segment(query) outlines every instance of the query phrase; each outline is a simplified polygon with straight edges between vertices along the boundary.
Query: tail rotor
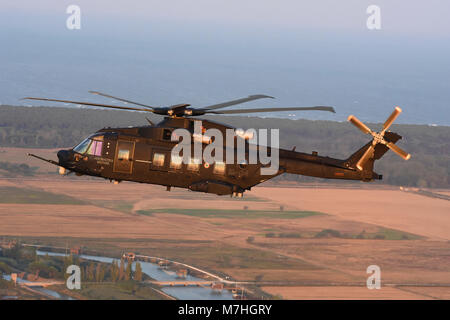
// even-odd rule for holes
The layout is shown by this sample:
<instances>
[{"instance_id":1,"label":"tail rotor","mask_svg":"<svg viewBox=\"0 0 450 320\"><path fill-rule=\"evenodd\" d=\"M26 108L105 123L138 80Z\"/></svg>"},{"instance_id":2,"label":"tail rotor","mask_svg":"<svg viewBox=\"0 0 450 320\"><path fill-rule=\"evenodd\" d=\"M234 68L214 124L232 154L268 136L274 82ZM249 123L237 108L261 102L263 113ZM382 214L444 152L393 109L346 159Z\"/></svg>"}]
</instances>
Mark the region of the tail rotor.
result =
<instances>
[{"instance_id":1,"label":"tail rotor","mask_svg":"<svg viewBox=\"0 0 450 320\"><path fill-rule=\"evenodd\" d=\"M405 160L410 159L411 155L393 143L385 140L384 136L386 132L402 111L400 107L396 106L392 114L388 117L383 126L382 130L379 132L372 131L371 129L358 119L354 116L350 115L347 120L355 126L361 131L366 134L370 134L373 138L371 146L366 150L357 163L356 166L359 171L363 170L364 165L367 161L373 157L376 145L379 144L383 144Z\"/></svg>"}]
</instances>

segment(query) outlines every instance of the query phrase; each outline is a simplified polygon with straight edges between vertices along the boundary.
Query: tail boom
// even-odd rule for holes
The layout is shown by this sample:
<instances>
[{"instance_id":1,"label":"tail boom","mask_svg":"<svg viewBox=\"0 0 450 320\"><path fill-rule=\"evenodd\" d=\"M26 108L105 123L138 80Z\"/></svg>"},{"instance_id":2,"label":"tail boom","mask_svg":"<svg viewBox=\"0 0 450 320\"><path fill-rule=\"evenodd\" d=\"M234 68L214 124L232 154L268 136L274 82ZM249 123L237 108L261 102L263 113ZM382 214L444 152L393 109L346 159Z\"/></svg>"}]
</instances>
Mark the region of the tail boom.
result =
<instances>
[{"instance_id":1,"label":"tail boom","mask_svg":"<svg viewBox=\"0 0 450 320\"><path fill-rule=\"evenodd\" d=\"M347 160L337 159L312 155L301 153L295 153L297 155L281 158L280 164L284 172L294 174L315 177L329 179L354 180L370 181L376 179L380 179L383 177L370 170L359 170L346 164Z\"/></svg>"},{"instance_id":2,"label":"tail boom","mask_svg":"<svg viewBox=\"0 0 450 320\"><path fill-rule=\"evenodd\" d=\"M366 181L381 180L382 176L373 171L374 162L382 157L389 149L385 144L377 144L371 157L367 159L361 169L357 169L357 164L364 155L368 149L372 146L372 142L368 142L348 158L343 160L327 157L323 157L313 154L308 154L297 152L284 150L284 153L280 153L281 159L281 165L286 173L302 175L330 179L357 180ZM389 142L394 143L401 139L401 136L393 132L385 132L385 140Z\"/></svg>"}]
</instances>

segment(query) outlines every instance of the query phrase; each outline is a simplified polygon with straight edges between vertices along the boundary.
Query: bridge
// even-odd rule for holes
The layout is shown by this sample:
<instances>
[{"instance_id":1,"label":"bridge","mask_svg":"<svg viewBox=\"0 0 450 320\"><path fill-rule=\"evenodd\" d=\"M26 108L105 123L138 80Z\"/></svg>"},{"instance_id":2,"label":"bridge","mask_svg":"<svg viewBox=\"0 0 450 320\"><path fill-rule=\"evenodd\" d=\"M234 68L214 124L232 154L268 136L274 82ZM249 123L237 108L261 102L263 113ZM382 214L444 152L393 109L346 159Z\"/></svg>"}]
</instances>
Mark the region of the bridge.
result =
<instances>
[{"instance_id":1,"label":"bridge","mask_svg":"<svg viewBox=\"0 0 450 320\"><path fill-rule=\"evenodd\" d=\"M169 263L181 266L201 273L211 278L217 279L216 282L218 281L228 285L235 285L237 282L235 281L228 280L196 267L183 263L167 259L160 258L160 257L141 255L136 255L136 258L145 261L148 259L156 261L162 261L166 263ZM239 283L245 283L243 282L238 282ZM174 281L177 282L179 281Z\"/></svg>"},{"instance_id":2,"label":"bridge","mask_svg":"<svg viewBox=\"0 0 450 320\"><path fill-rule=\"evenodd\" d=\"M201 281L203 280L197 281L155 281L147 280L149 281L145 281L145 282L161 286L197 286L206 287L210 287L216 282L210 281Z\"/></svg>"},{"instance_id":3,"label":"bridge","mask_svg":"<svg viewBox=\"0 0 450 320\"><path fill-rule=\"evenodd\" d=\"M44 282L19 282L18 284L22 286L33 287L46 287L54 285L60 285L65 284L65 282L59 281L46 281Z\"/></svg>"}]
</instances>

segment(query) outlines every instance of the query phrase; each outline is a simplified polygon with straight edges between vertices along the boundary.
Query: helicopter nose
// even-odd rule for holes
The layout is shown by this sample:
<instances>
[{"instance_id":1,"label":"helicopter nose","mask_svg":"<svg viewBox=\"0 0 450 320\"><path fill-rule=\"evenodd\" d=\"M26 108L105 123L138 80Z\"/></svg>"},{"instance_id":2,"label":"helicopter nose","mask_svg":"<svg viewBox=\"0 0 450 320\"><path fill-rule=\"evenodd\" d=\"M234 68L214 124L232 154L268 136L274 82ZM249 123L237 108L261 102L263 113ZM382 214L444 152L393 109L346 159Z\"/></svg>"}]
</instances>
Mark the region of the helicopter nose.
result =
<instances>
[{"instance_id":1,"label":"helicopter nose","mask_svg":"<svg viewBox=\"0 0 450 320\"><path fill-rule=\"evenodd\" d=\"M60 150L59 152L58 150L57 156L59 160L60 163L64 163L68 161L70 158L70 152L66 150Z\"/></svg>"}]
</instances>

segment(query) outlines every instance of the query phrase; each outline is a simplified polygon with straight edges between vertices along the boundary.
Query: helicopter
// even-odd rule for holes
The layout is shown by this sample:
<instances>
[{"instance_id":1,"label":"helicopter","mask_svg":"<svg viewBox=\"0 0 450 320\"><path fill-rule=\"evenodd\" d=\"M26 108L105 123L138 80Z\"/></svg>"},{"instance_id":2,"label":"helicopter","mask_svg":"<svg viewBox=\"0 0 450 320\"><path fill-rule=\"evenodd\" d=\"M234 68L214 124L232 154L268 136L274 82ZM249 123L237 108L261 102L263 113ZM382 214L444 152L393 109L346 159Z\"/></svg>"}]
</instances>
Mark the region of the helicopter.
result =
<instances>
[{"instance_id":1,"label":"helicopter","mask_svg":"<svg viewBox=\"0 0 450 320\"><path fill-rule=\"evenodd\" d=\"M74 172L77 176L85 175L104 178L117 184L123 181L128 181L165 186L169 192L174 187L188 189L192 191L239 197L256 185L285 173L331 179L370 181L381 180L382 176L373 171L374 161L379 159L390 149L407 161L412 156L395 144L402 136L388 130L402 111L400 107L396 107L378 132L372 130L352 114L347 120L365 134L371 135L372 140L360 148L346 159L337 159L324 156L319 156L317 152L306 153L278 148L251 144L251 137L243 135L241 131L228 125L197 117L208 114L236 114L309 110L331 112L335 113L335 108L328 106L274 108L232 109L222 110L227 107L251 101L273 97L260 94L207 106L200 108L194 108L189 104L179 104L166 107L156 107L136 102L96 91L89 91L90 93L135 106L124 106L46 98L28 97L22 99L45 101L141 112L163 115L164 119L156 125L148 119L149 124L144 126L113 128L109 127L98 130L71 149L64 149L57 152L58 161L43 158L33 154L28 155L58 166L60 174L65 175ZM244 142L244 160L239 162L235 156L231 161L217 161L210 163L202 159L191 158L186 161L172 152L179 144L179 140L173 140L177 129L184 129L193 137L198 136L195 129L201 127L200 137L201 149L204 150L211 142L211 138L203 134L212 128L222 133L233 129L235 144L225 143L222 149L237 149L238 142ZM266 150L267 154L278 154L278 167L274 172L262 174L267 165L258 157L253 163L248 161L250 150Z\"/></svg>"}]
</instances>

